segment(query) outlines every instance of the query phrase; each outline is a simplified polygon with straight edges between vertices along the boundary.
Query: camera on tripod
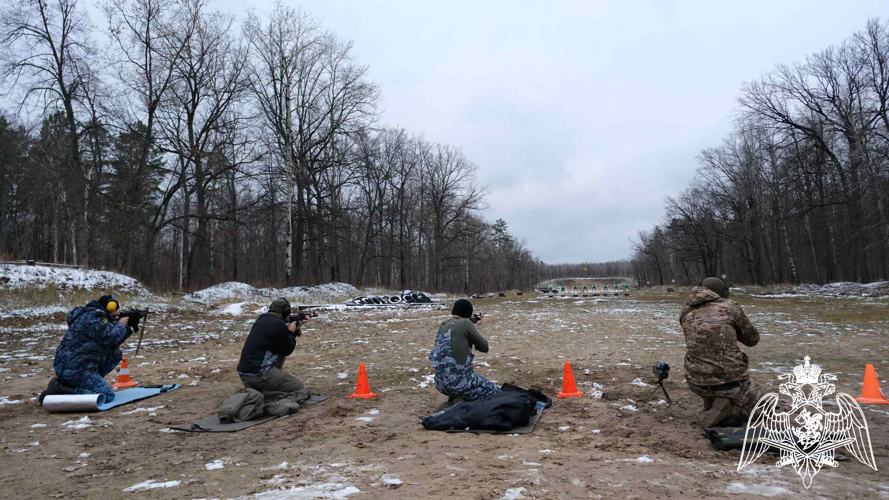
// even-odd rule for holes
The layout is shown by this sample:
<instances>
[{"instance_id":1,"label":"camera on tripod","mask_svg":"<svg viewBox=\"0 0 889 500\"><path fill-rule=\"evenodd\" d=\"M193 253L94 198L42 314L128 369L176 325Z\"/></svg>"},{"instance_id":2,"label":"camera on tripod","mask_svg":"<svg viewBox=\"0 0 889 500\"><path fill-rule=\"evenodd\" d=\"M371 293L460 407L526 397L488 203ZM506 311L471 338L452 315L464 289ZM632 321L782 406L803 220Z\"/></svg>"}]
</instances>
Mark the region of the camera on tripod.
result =
<instances>
[{"instance_id":1,"label":"camera on tripod","mask_svg":"<svg viewBox=\"0 0 889 500\"><path fill-rule=\"evenodd\" d=\"M666 401L669 405L673 404L662 382L668 378L670 368L668 364L661 360L654 365L652 369L653 373L658 380L658 386L663 391ZM657 386L649 395L645 400L650 399L651 395L657 390Z\"/></svg>"}]
</instances>

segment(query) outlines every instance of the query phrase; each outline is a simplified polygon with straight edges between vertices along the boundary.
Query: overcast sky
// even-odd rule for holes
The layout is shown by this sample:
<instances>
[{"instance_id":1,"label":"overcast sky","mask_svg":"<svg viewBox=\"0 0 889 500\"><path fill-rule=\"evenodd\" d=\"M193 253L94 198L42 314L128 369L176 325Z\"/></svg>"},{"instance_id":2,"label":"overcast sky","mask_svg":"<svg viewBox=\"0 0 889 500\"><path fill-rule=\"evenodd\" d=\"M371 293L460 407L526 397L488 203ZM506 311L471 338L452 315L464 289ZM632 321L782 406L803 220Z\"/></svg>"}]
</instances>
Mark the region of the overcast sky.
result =
<instances>
[{"instance_id":1,"label":"overcast sky","mask_svg":"<svg viewBox=\"0 0 889 500\"><path fill-rule=\"evenodd\" d=\"M431 141L459 146L479 168L479 181L489 189L487 219L504 218L513 234L525 241L536 256L549 263L616 260L631 256L631 240L639 230L651 228L663 216L664 198L687 186L697 167L696 158L701 149L718 145L729 131L740 85L779 64L796 62L863 29L869 17L889 18L889 4L886 0L844 1L642 2L638 1L576 2L362 0L288 1L288 5L299 5L340 37L353 40L357 60L369 66L369 76L383 91L381 123L424 134ZM220 0L210 5L243 17L247 5L268 10L273 1Z\"/></svg>"},{"instance_id":2,"label":"overcast sky","mask_svg":"<svg viewBox=\"0 0 889 500\"><path fill-rule=\"evenodd\" d=\"M329 1L296 2L339 36L354 40L356 56L370 67L369 76L383 89L382 123L424 133L429 140L460 146L479 167L479 180L489 188L487 219L506 219L511 232L524 240L538 257L549 263L614 260L631 256L631 239L639 230L651 228L663 215L664 199L688 185L697 167L696 158L701 149L718 145L729 131L740 85L783 62L793 63L862 29L869 17L889 18L888 1L647 2L389 1ZM226 0L222 7L236 13L244 3Z\"/></svg>"}]
</instances>

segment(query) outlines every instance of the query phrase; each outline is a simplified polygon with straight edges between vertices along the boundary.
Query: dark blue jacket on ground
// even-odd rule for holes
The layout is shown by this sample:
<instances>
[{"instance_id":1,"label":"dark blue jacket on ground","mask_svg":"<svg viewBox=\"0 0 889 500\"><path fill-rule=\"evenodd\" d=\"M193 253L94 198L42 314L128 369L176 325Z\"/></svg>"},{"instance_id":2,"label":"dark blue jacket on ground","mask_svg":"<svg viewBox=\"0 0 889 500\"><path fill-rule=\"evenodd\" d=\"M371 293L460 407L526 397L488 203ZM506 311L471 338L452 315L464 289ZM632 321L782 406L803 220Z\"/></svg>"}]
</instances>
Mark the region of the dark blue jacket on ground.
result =
<instances>
[{"instance_id":1,"label":"dark blue jacket on ground","mask_svg":"<svg viewBox=\"0 0 889 500\"><path fill-rule=\"evenodd\" d=\"M102 379L119 364L122 358L122 353L119 347L132 333L131 329L119 323L113 322L105 309L96 300L81 307L77 307L69 313L67 319L68 329L61 343L57 349L54 361L54 368L61 383L75 388L76 394L92 394L101 393L113 399L114 394L110 386Z\"/></svg>"}]
</instances>

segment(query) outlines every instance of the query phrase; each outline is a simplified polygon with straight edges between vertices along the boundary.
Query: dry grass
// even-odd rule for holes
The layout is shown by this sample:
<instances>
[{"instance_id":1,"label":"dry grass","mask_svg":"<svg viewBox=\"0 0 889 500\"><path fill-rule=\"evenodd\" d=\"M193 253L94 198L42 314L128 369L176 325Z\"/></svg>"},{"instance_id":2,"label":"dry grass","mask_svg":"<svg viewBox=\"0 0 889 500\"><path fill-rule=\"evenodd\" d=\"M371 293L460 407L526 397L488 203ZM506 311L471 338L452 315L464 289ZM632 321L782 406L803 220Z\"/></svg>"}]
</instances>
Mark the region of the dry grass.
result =
<instances>
[{"instance_id":1,"label":"dry grass","mask_svg":"<svg viewBox=\"0 0 889 500\"><path fill-rule=\"evenodd\" d=\"M889 303L875 305L857 305L817 312L815 313L815 317L818 321L841 324L889 323Z\"/></svg>"},{"instance_id":2,"label":"dry grass","mask_svg":"<svg viewBox=\"0 0 889 500\"><path fill-rule=\"evenodd\" d=\"M61 303L62 307L72 308L98 298L95 292L83 290L63 290L55 286L47 286L42 288L36 287L31 287L0 290L0 307L7 310L18 308L40 307L49 304ZM114 293L115 297L125 305L134 301L136 296L126 293Z\"/></svg>"}]
</instances>

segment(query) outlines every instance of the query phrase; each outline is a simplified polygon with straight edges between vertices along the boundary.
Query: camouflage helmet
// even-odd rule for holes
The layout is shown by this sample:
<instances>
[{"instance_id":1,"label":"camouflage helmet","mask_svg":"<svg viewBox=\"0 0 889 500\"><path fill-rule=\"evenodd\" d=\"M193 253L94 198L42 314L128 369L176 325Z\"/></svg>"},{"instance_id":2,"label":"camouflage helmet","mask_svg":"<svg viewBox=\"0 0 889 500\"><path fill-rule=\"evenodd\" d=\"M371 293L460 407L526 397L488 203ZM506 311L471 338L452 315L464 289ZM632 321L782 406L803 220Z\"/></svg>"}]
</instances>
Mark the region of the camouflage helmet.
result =
<instances>
[{"instance_id":1,"label":"camouflage helmet","mask_svg":"<svg viewBox=\"0 0 889 500\"><path fill-rule=\"evenodd\" d=\"M724 298L728 298L729 294L729 287L722 278L716 277L708 277L700 282L699 286L707 288Z\"/></svg>"}]
</instances>

